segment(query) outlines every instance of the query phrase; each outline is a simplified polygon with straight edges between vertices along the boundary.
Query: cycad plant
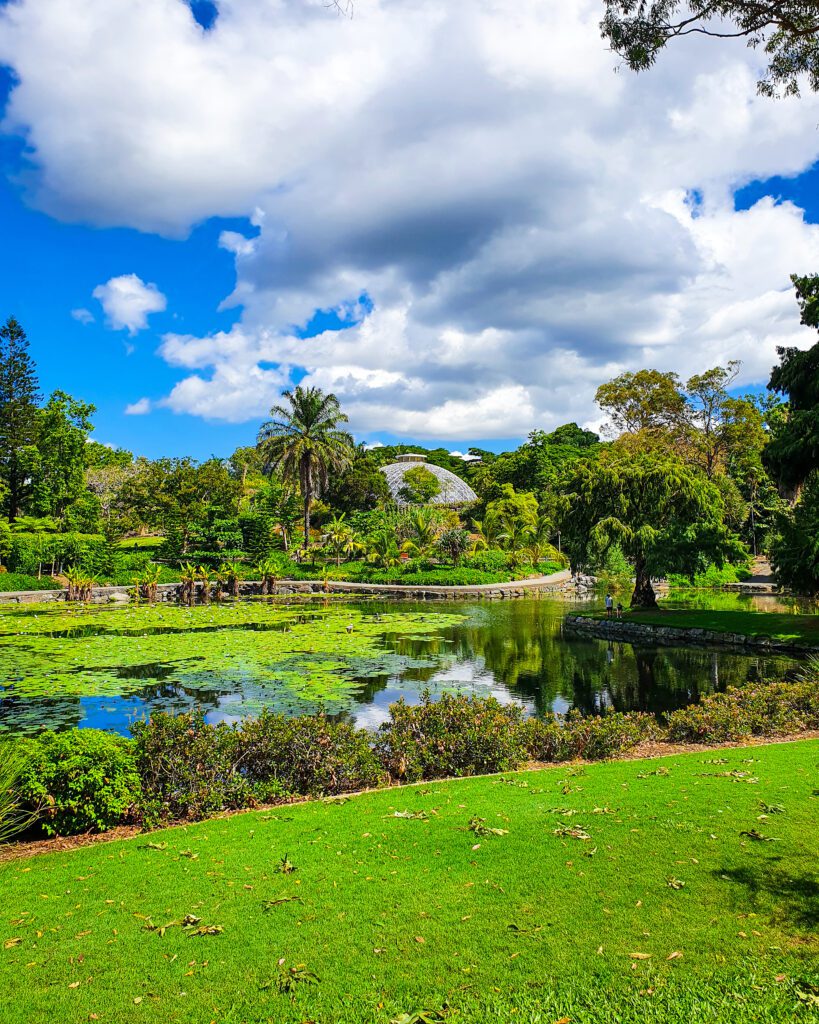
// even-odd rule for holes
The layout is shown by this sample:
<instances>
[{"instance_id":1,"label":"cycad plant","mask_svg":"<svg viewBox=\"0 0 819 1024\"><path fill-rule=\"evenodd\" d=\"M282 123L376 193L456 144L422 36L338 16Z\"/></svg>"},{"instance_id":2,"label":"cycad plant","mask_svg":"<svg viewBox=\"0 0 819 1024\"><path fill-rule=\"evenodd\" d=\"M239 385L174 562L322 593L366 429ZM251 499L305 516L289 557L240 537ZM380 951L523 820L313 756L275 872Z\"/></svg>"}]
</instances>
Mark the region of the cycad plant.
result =
<instances>
[{"instance_id":1,"label":"cycad plant","mask_svg":"<svg viewBox=\"0 0 819 1024\"><path fill-rule=\"evenodd\" d=\"M149 565L142 572L135 576L134 581L135 592L137 597L148 600L151 604L157 600L158 592L158 584L161 571L160 567L153 565Z\"/></svg>"},{"instance_id":2,"label":"cycad plant","mask_svg":"<svg viewBox=\"0 0 819 1024\"><path fill-rule=\"evenodd\" d=\"M317 387L304 387L300 385L293 391L285 391L282 396L286 403L271 407L271 420L262 425L258 433L257 446L262 454L267 469L277 468L285 479L299 484L303 500L304 547L309 547L311 503L327 485L329 472L342 472L350 465L355 445L350 434L339 427L349 419L341 410L335 394L326 394Z\"/></svg>"},{"instance_id":3,"label":"cycad plant","mask_svg":"<svg viewBox=\"0 0 819 1024\"><path fill-rule=\"evenodd\" d=\"M181 568L180 599L182 603L190 606L194 605L196 584L198 579L198 568L190 563L185 563Z\"/></svg>"},{"instance_id":4,"label":"cycad plant","mask_svg":"<svg viewBox=\"0 0 819 1024\"><path fill-rule=\"evenodd\" d=\"M258 571L261 579L261 590L262 594L274 594L278 578L279 568L278 563L273 559L269 558L262 561L258 567Z\"/></svg>"},{"instance_id":5,"label":"cycad plant","mask_svg":"<svg viewBox=\"0 0 819 1024\"><path fill-rule=\"evenodd\" d=\"M200 585L200 599L203 604L209 604L211 593L210 587L211 583L208 567L199 565L196 571L196 578Z\"/></svg>"},{"instance_id":6,"label":"cycad plant","mask_svg":"<svg viewBox=\"0 0 819 1024\"><path fill-rule=\"evenodd\" d=\"M222 565L221 570L225 583L228 592L231 597L238 598L240 592L239 588L241 567L237 562L227 562Z\"/></svg>"},{"instance_id":7,"label":"cycad plant","mask_svg":"<svg viewBox=\"0 0 819 1024\"><path fill-rule=\"evenodd\" d=\"M66 570L65 574L68 584L66 598L69 601L78 601L82 602L91 600L93 588L97 581L96 577L88 574L78 569L73 568Z\"/></svg>"}]
</instances>

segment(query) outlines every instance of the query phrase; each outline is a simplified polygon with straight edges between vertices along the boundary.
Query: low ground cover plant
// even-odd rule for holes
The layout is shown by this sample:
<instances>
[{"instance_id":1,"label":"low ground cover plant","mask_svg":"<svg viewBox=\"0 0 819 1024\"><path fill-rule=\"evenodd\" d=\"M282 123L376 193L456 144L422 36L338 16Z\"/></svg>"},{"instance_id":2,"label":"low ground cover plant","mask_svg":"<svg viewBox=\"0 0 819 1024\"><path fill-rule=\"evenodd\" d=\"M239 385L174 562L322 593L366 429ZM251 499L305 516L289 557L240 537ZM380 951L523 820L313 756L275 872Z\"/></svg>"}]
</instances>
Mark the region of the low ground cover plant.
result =
<instances>
[{"instance_id":1,"label":"low ground cover plant","mask_svg":"<svg viewBox=\"0 0 819 1024\"><path fill-rule=\"evenodd\" d=\"M447 693L435 701L427 692L416 706L401 700L391 706L389 720L374 733L321 715L293 717L268 712L236 724L208 724L200 711L179 715L158 713L132 727L133 740L94 730L71 730L18 741L26 763L18 788L24 807L42 810L42 825L49 835L105 830L129 820L153 826L166 821L197 820L217 812L285 802L298 798L333 796L396 783L496 773L517 769L530 761L553 762L611 760L648 741L711 743L796 733L819 728L819 689L812 678L799 681L727 690L669 715L665 726L649 714L611 712L586 717L577 712L546 719L524 719L522 708L486 698Z\"/></svg>"},{"instance_id":2,"label":"low ground cover plant","mask_svg":"<svg viewBox=\"0 0 819 1024\"><path fill-rule=\"evenodd\" d=\"M61 589L64 585L50 576L39 577L23 573L11 572L0 572L0 592L8 593L18 591L47 590Z\"/></svg>"}]
</instances>

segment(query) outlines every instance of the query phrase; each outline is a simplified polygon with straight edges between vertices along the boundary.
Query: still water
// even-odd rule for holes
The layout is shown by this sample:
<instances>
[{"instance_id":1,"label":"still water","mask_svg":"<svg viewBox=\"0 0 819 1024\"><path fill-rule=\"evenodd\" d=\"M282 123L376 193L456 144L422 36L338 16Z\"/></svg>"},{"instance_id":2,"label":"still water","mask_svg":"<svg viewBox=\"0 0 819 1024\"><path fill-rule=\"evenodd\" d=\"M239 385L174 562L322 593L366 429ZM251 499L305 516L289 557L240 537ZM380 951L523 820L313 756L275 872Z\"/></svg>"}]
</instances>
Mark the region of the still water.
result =
<instances>
[{"instance_id":1,"label":"still water","mask_svg":"<svg viewBox=\"0 0 819 1024\"><path fill-rule=\"evenodd\" d=\"M31 733L43 728L96 727L127 733L130 723L154 710L179 711L201 706L210 721L235 720L265 707L290 713L325 712L373 728L386 719L389 704L401 697L412 703L423 692L463 691L520 703L533 716L576 709L595 714L606 708L664 713L731 685L787 678L799 669L795 658L754 656L725 649L635 645L562 634L562 618L568 612L596 607L595 603L543 598L491 603L346 602L322 601L292 603L252 601L190 609L166 607L92 608L0 607L0 729L7 734ZM805 611L766 598L698 593L668 604Z\"/></svg>"}]
</instances>

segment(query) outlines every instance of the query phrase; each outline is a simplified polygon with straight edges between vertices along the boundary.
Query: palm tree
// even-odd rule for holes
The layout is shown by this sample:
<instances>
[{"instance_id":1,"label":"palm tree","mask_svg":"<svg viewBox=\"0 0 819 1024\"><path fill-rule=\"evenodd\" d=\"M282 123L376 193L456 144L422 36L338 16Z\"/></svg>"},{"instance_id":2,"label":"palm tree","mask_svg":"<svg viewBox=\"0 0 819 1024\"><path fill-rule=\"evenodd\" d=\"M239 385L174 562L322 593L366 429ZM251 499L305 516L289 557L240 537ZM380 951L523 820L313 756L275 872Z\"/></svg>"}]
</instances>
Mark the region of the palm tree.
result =
<instances>
[{"instance_id":1,"label":"palm tree","mask_svg":"<svg viewBox=\"0 0 819 1024\"><path fill-rule=\"evenodd\" d=\"M326 394L316 387L299 387L282 393L288 405L274 405L271 409L271 420L263 424L258 433L257 446L263 456L266 470L277 467L285 478L299 483L304 503L304 548L309 547L310 513L312 500L327 486L329 471L342 472L350 465L354 449L354 442L350 434L339 428L339 424L349 422L334 394Z\"/></svg>"},{"instance_id":2,"label":"palm tree","mask_svg":"<svg viewBox=\"0 0 819 1024\"><path fill-rule=\"evenodd\" d=\"M335 551L338 567L340 564L342 551L346 550L346 545L352 533L351 526L346 522L345 513L335 515L330 521L325 528L324 535L331 548Z\"/></svg>"}]
</instances>

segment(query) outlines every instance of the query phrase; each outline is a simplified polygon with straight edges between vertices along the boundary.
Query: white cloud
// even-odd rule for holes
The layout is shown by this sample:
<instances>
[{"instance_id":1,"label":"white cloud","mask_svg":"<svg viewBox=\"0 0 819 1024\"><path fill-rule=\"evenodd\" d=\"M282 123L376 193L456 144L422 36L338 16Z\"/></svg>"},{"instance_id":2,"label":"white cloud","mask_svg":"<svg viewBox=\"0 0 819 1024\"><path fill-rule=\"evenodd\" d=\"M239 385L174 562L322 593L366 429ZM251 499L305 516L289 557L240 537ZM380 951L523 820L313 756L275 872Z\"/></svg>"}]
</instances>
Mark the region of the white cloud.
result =
<instances>
[{"instance_id":1,"label":"white cloud","mask_svg":"<svg viewBox=\"0 0 819 1024\"><path fill-rule=\"evenodd\" d=\"M32 203L60 217L181 236L205 216L247 216L259 236L223 230L218 243L236 256L237 284L222 305L244 307L234 329L202 337L167 335L158 352L181 376L163 404L177 412L236 421L263 416L281 388L299 378L337 392L357 433L379 430L455 440L514 436L569 420L596 423L596 384L629 366L652 365L689 374L729 358L743 358L742 384L765 381L778 344L807 345L813 338L800 325L787 274L819 267L819 232L794 205L763 200L749 211L734 211L733 190L754 178L802 172L819 157L819 96L773 102L755 96L755 78L764 54L706 40L679 40L649 74L613 73L615 61L599 37L600 0L478 0L467 8L424 0L357 0L354 20L338 18L319 0L296 4L254 0L223 0L215 27L203 34L179 0L50 1L46 18L36 0L23 0L0 9L0 58L19 74L7 111L6 127L26 134L35 168L26 181ZM305 340L297 331L319 310L341 310L352 325ZM155 291L157 306L108 318L134 333L165 298ZM54 76L54 66L83 73Z\"/></svg>"},{"instance_id":2,"label":"white cloud","mask_svg":"<svg viewBox=\"0 0 819 1024\"><path fill-rule=\"evenodd\" d=\"M131 415L138 416L148 414L152 408L152 402L147 397L143 397L136 401L126 406L124 410L125 415Z\"/></svg>"},{"instance_id":3,"label":"white cloud","mask_svg":"<svg viewBox=\"0 0 819 1024\"><path fill-rule=\"evenodd\" d=\"M95 318L89 310L85 308L76 308L71 310L71 317L84 325L87 325L94 322Z\"/></svg>"},{"instance_id":4,"label":"white cloud","mask_svg":"<svg viewBox=\"0 0 819 1024\"><path fill-rule=\"evenodd\" d=\"M101 304L110 327L116 330L127 329L131 336L148 326L148 314L165 311L167 304L166 298L153 282L146 284L134 273L110 278L106 283L97 286L92 294Z\"/></svg>"}]
</instances>

